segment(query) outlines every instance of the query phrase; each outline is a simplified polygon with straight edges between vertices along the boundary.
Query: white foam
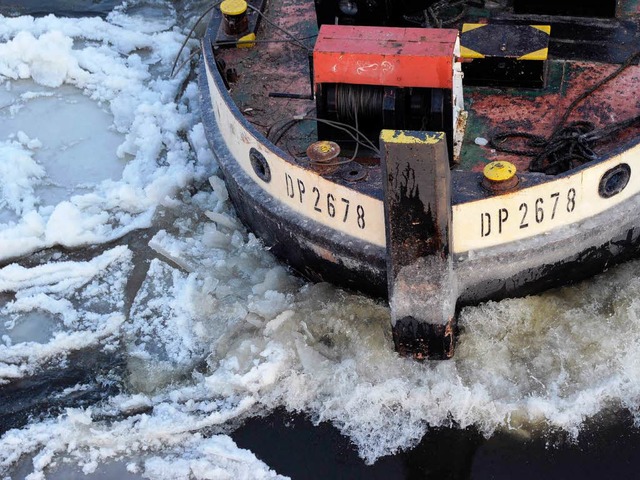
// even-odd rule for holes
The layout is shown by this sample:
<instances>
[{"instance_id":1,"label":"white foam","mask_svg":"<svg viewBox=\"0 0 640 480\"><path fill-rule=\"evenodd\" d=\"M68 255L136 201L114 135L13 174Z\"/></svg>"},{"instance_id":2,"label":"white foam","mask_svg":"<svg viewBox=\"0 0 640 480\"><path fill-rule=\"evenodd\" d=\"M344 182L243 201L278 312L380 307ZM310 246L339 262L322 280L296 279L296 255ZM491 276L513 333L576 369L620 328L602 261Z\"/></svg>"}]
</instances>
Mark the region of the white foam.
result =
<instances>
[{"instance_id":1,"label":"white foam","mask_svg":"<svg viewBox=\"0 0 640 480\"><path fill-rule=\"evenodd\" d=\"M389 313L387 307L360 296L346 294L326 285L305 286L296 292L291 283L279 284L276 267L260 271L266 256L250 239L227 249L206 250L197 238L204 242L205 228L195 239L172 239L175 251L190 255L194 278L202 277L201 288L216 299L217 311L226 319L228 331L220 338L218 318L209 318L216 331L208 359L209 372L196 380L212 397L256 399L265 410L277 407L305 411L318 421L330 420L352 439L368 462L416 444L429 428L455 423L463 427L474 425L487 436L499 428L531 432L553 427L577 436L585 420L608 408L633 404L640 384L636 367L640 360L635 347L640 341L639 304L635 299L640 283L633 275L638 264L630 264L597 278L594 282L525 299L515 299L464 309L460 320L464 329L454 361L419 363L398 357L393 351L389 331ZM216 251L225 253L224 260L213 261ZM224 272L243 266L232 278ZM217 279L205 289L204 278Z\"/></svg>"}]
</instances>

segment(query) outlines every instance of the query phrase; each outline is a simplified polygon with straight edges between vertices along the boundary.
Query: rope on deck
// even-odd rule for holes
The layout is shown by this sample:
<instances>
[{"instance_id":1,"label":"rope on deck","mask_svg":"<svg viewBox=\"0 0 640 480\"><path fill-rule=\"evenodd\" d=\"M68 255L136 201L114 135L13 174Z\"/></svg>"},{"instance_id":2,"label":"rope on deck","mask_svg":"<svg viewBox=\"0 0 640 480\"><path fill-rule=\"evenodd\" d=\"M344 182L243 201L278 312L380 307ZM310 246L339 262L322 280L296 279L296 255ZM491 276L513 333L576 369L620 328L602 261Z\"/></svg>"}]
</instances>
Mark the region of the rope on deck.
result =
<instances>
[{"instance_id":1,"label":"rope on deck","mask_svg":"<svg viewBox=\"0 0 640 480\"><path fill-rule=\"evenodd\" d=\"M427 8L422 11L418 14L408 15L403 15L403 19L408 22L413 23L428 28L442 28L450 26L464 18L467 12L468 8L473 2L470 0L438 0Z\"/></svg>"},{"instance_id":2,"label":"rope on deck","mask_svg":"<svg viewBox=\"0 0 640 480\"><path fill-rule=\"evenodd\" d=\"M552 175L562 173L592 160L596 160L598 156L593 149L598 143L610 140L626 129L640 122L640 115L599 128L592 122L583 120L571 122L565 125L568 118L576 106L604 85L618 76L639 59L640 51L631 55L612 73L595 84L573 100L563 115L557 126L549 137L545 137L522 131L506 131L495 134L490 140L490 146L498 151L511 154L533 157L528 168L530 172L540 172ZM524 148L518 148L508 145L512 139L521 139Z\"/></svg>"}]
</instances>

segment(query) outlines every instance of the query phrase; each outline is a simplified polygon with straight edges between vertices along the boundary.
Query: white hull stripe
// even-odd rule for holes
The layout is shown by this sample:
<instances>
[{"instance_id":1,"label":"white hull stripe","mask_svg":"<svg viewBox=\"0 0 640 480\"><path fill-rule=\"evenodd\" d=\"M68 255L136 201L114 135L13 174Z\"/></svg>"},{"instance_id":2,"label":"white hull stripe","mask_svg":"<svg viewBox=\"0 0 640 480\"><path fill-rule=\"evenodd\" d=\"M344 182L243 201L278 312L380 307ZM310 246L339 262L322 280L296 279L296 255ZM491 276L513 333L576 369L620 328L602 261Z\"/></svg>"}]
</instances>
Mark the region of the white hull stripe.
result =
<instances>
[{"instance_id":1,"label":"white hull stripe","mask_svg":"<svg viewBox=\"0 0 640 480\"><path fill-rule=\"evenodd\" d=\"M213 111L219 128L229 150L245 173L270 195L300 214L339 232L382 247L386 246L383 203L379 200L334 183L310 171L286 161L263 144L237 120L219 93L208 66L206 65L207 77L212 100ZM255 173L250 161L250 148L258 150L267 161L271 172L271 181L267 184Z\"/></svg>"},{"instance_id":2,"label":"white hull stripe","mask_svg":"<svg viewBox=\"0 0 640 480\"><path fill-rule=\"evenodd\" d=\"M452 222L453 250L459 252L482 249L547 233L553 229L581 222L616 206L640 192L640 144L632 148L593 166L555 180L508 194L504 194L483 200L454 206ZM608 198L603 198L599 193L599 186L604 173L621 164L626 164L631 169L628 184L621 192Z\"/></svg>"},{"instance_id":3,"label":"white hull stripe","mask_svg":"<svg viewBox=\"0 0 640 480\"><path fill-rule=\"evenodd\" d=\"M556 228L580 222L617 205L640 192L640 145L591 167L557 179L511 193L453 206L451 223L452 233L452 253L459 253L487 248L547 233ZM206 63L206 69L213 110L218 127L232 156L247 175L268 194L301 215L342 233L381 247L386 246L383 202L330 181L308 170L288 162L270 149L238 120L224 100ZM628 185L622 192L609 198L603 198L598 193L601 177L609 170L622 163L629 165L631 173ZM271 181L267 183L258 177L251 164L250 152L253 147L267 160L271 173Z\"/></svg>"}]
</instances>

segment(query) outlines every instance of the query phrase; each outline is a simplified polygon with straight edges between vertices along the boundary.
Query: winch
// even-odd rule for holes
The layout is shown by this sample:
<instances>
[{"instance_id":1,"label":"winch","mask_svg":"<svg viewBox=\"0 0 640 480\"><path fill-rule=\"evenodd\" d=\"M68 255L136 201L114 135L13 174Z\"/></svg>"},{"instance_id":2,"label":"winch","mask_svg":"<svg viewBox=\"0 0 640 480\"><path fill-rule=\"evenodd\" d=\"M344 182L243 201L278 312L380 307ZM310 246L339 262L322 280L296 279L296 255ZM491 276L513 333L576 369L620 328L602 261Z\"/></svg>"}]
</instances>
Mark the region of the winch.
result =
<instances>
[{"instance_id":1,"label":"winch","mask_svg":"<svg viewBox=\"0 0 640 480\"><path fill-rule=\"evenodd\" d=\"M460 54L458 30L387 27L383 28L362 26L322 25L313 53L313 78L318 118L344 123L352 126L373 142L377 144L381 129L396 129L446 132L450 160L454 159L454 144L461 139L461 132L455 128L459 123L458 118L463 109L462 76L457 58ZM333 138L347 145L354 143L352 135L325 123L318 123L318 136L320 140Z\"/></svg>"}]
</instances>

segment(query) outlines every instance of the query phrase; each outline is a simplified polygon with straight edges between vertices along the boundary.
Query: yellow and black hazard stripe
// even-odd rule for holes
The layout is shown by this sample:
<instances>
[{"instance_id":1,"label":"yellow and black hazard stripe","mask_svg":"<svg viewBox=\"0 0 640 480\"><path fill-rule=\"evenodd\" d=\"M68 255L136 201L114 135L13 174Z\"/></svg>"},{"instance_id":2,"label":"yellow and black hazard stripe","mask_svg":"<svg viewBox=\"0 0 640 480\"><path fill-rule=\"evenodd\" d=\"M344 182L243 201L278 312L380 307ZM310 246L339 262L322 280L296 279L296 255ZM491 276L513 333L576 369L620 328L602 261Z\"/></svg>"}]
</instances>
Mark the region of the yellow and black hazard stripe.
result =
<instances>
[{"instance_id":1,"label":"yellow and black hazard stripe","mask_svg":"<svg viewBox=\"0 0 640 480\"><path fill-rule=\"evenodd\" d=\"M548 47L551 27L547 25L516 25L490 24L463 24L460 40L462 58L507 58L517 60L546 60L548 55Z\"/></svg>"}]
</instances>

